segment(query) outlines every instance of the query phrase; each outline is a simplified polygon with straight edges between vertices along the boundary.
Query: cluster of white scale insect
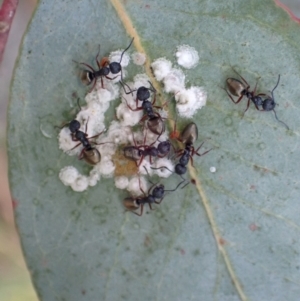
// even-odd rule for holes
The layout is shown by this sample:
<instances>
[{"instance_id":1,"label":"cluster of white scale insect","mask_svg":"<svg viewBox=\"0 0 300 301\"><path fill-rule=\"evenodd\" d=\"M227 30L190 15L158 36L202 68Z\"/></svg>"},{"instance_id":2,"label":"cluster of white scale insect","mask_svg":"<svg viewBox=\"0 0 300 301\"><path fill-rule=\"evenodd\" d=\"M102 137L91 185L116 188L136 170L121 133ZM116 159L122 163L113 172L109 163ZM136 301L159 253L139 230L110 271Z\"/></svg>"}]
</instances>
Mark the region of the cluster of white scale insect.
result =
<instances>
[{"instance_id":1,"label":"cluster of white scale insect","mask_svg":"<svg viewBox=\"0 0 300 301\"><path fill-rule=\"evenodd\" d=\"M115 174L116 167L113 160L114 155L118 152L122 152L123 147L131 145L149 145L155 142L154 146L158 146L157 135L141 126L139 131L132 131L132 127L138 125L144 114L143 110L133 111L127 106L136 109L136 90L142 86L150 88L149 79L146 74L139 74L134 77L133 82L127 82L125 87L127 94L119 83L120 76L112 80L103 77L103 86L99 78L94 89L85 96L86 105L80 111L74 119L78 120L81 124L80 131L85 132L89 138L102 132L104 133L88 141L101 153L101 161L94 166L88 175L82 175L74 166L67 166L61 169L59 176L64 185L69 186L75 191L82 192L90 186L95 186L101 177L109 178L114 177L115 186L120 189L127 189L132 196L141 196L141 187L144 191L148 191L148 183L144 176L155 174L164 178L169 177L174 169L174 163L167 157L155 159L150 163L148 156L143 159L138 169L138 173L130 177ZM163 83L165 92L175 95L176 107L179 116L185 118L191 118L197 110L206 104L207 94L202 87L193 86L187 89L185 87L185 75L181 69L173 68L171 61L160 57L151 64L155 78ZM80 142L72 140L69 127L65 126L59 133L59 147L67 154L73 156L79 156L83 148L82 145L75 147ZM178 46L176 54L178 64L186 68L193 68L197 65L199 58L197 51L188 45ZM105 113L109 107L111 102L118 99L122 101L116 108L116 116L118 120L113 120L107 130L104 125ZM131 58L136 65L143 65L146 59L145 55L141 53L134 53ZM126 67L129 63L130 59L127 53L124 53L121 62L123 79L126 75ZM119 62L122 50L111 52L109 58L110 62ZM168 140L168 129L159 137L160 142ZM163 118L167 118L168 114L163 108L157 111ZM129 88L135 92L129 94ZM154 96L151 92L150 102ZM163 166L168 168L155 169ZM110 73L108 77L115 78ZM140 100L138 106L142 106Z\"/></svg>"}]
</instances>

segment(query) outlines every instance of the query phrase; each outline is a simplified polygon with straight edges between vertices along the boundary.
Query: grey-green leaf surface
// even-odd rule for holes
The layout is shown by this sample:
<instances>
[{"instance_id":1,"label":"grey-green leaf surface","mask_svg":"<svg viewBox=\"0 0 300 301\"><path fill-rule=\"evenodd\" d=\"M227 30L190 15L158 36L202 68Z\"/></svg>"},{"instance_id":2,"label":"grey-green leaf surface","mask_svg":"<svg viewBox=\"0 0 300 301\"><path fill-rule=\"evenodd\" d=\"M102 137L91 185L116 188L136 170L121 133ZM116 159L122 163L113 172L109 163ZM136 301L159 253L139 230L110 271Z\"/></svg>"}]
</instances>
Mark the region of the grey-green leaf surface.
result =
<instances>
[{"instance_id":1,"label":"grey-green leaf surface","mask_svg":"<svg viewBox=\"0 0 300 301\"><path fill-rule=\"evenodd\" d=\"M164 0L142 1L66 1L41 1L26 34L15 73L9 110L8 147L11 191L16 204L15 213L25 256L38 294L42 301L113 300L299 300L300 289L299 156L300 41L299 26L291 21L286 13L269 1ZM87 90L78 79L78 67L72 60L94 64L94 58L101 43L101 56L107 55L110 51L126 47L134 32L136 39L131 51L135 51L139 38L150 61L163 56L175 62L174 53L177 45L189 44L199 50L200 62L197 68L185 71L189 85L202 85L208 90L208 104L196 114L194 120L200 129L198 143L207 138L206 146L214 149L206 155L194 158L195 169L190 168L189 177L195 178L196 183L167 196L159 206L139 217L129 212L125 213L121 200L129 194L115 188L112 179L102 179L99 185L83 193L76 193L61 183L57 175L63 166L73 165L86 173L90 170L84 163L66 155L58 149L57 132L54 126L69 120L76 107L75 95L84 96ZM275 92L277 116L289 125L290 131L276 121L272 112L258 112L252 104L242 119L246 99L235 105L222 89L227 77L236 77L232 65L242 74L253 88L259 77L258 92L267 93L274 88L279 73L281 80ZM167 188L179 183L176 175L163 182ZM132 68L129 79L137 72L145 72L142 68ZM108 125L114 114L113 107L106 119ZM211 165L218 170L214 173L209 172Z\"/></svg>"}]
</instances>

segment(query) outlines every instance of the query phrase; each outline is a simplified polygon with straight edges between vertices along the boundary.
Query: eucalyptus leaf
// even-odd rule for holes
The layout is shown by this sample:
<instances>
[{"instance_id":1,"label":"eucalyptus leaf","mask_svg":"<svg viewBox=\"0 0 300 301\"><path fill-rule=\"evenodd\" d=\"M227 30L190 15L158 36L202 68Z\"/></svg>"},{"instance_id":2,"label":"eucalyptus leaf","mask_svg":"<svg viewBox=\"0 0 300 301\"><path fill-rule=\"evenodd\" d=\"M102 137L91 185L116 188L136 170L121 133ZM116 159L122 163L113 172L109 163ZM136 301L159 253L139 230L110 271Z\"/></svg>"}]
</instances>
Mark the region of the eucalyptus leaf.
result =
<instances>
[{"instance_id":1,"label":"eucalyptus leaf","mask_svg":"<svg viewBox=\"0 0 300 301\"><path fill-rule=\"evenodd\" d=\"M299 25L291 21L286 13L269 1L164 0L142 1L67 1L41 1L25 36L11 89L11 100L9 109L8 142L10 181L12 195L17 205L15 213L24 252L38 296L44 301L112 300L299 300L300 293L299 156L299 114L300 42ZM82 99L88 90L78 79L78 66L72 60L94 65L99 43L101 58L113 50L125 48L133 35L135 40L129 54L143 47L147 55L148 63L159 57L166 57L176 65L174 54L178 45L187 44L197 49L200 57L199 65L195 69L185 70L189 86L204 86L208 93L208 104L196 114L194 119L199 129L199 137L195 146L208 137L205 145L214 149L203 157L194 157L195 169L190 168L188 177L195 179L196 185L190 185L167 196L159 206L139 217L129 212L125 213L121 201L129 194L114 187L113 179L102 179L99 184L83 193L74 192L59 181L58 173L64 166L73 165L86 174L90 168L74 157L69 157L58 149L57 126L69 120L76 109L76 94ZM258 92L267 93L274 88L280 73L281 80L275 92L277 116L289 125L289 131L274 118L273 112L258 112L252 104L242 119L246 104L245 99L235 106L223 89L227 77L237 77L232 67L242 74L253 90L258 79ZM150 68L133 67L126 78L130 79L137 73L150 72ZM163 182L167 188L175 187L180 178L175 175ZM106 117L107 126L114 117L113 106ZM191 121L182 119L179 123L179 128ZM214 165L216 173L209 172Z\"/></svg>"}]
</instances>

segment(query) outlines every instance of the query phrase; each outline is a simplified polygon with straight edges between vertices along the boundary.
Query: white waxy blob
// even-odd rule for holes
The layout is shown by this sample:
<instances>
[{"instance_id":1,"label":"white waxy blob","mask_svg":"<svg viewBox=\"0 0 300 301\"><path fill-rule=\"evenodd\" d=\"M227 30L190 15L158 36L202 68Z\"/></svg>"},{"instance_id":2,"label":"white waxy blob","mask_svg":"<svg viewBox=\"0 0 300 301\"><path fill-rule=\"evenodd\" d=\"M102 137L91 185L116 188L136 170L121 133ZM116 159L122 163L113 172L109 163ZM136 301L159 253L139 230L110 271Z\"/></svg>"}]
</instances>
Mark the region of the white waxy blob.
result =
<instances>
[{"instance_id":1,"label":"white waxy blob","mask_svg":"<svg viewBox=\"0 0 300 301\"><path fill-rule=\"evenodd\" d=\"M122 190L127 188L129 184L129 181L127 177L123 176L118 176L120 177L115 177L115 185L118 189L122 189Z\"/></svg>"},{"instance_id":2,"label":"white waxy blob","mask_svg":"<svg viewBox=\"0 0 300 301\"><path fill-rule=\"evenodd\" d=\"M110 156L114 155L115 152L117 148L117 146L113 140L112 142L112 139L108 137L106 137L100 140L97 140L97 143L100 144L101 142L101 145L96 145L94 146L97 148L101 155L106 156L106 155Z\"/></svg>"},{"instance_id":3,"label":"white waxy blob","mask_svg":"<svg viewBox=\"0 0 300 301\"><path fill-rule=\"evenodd\" d=\"M106 178L110 178L113 177L114 169L115 171L115 166L112 161L110 156L104 156L101 154L102 155L100 163L97 164L97 169L102 176Z\"/></svg>"},{"instance_id":4,"label":"white waxy blob","mask_svg":"<svg viewBox=\"0 0 300 301\"><path fill-rule=\"evenodd\" d=\"M116 109L116 115L123 127L124 126L133 126L139 123L143 115L143 111L142 110L138 111L133 111L129 108L128 108L127 104L121 103Z\"/></svg>"},{"instance_id":5,"label":"white waxy blob","mask_svg":"<svg viewBox=\"0 0 300 301\"><path fill-rule=\"evenodd\" d=\"M112 92L107 89L103 89L101 86L101 80L98 80L96 87L96 88L86 95L85 99L87 103L88 104L96 102L97 103L102 107L103 105L108 103L115 98L113 96L113 92Z\"/></svg>"},{"instance_id":6,"label":"white waxy blob","mask_svg":"<svg viewBox=\"0 0 300 301\"><path fill-rule=\"evenodd\" d=\"M74 191L81 192L87 189L89 185L89 182L87 177L82 175L79 175L75 181L70 185L71 187Z\"/></svg>"},{"instance_id":7,"label":"white waxy blob","mask_svg":"<svg viewBox=\"0 0 300 301\"><path fill-rule=\"evenodd\" d=\"M168 60L164 58L160 58L156 60L151 64L151 66L155 77L158 81L162 81L171 71L172 65L171 61Z\"/></svg>"},{"instance_id":8,"label":"white waxy blob","mask_svg":"<svg viewBox=\"0 0 300 301\"><path fill-rule=\"evenodd\" d=\"M127 52L123 53L124 50L118 50L110 53L109 58L109 63L116 62L120 63L122 68L127 67L130 61L130 56L126 53ZM122 60L121 61L121 56L123 52Z\"/></svg>"},{"instance_id":9,"label":"white waxy blob","mask_svg":"<svg viewBox=\"0 0 300 301\"><path fill-rule=\"evenodd\" d=\"M153 173L158 175L160 177L166 178L173 174L174 172L174 165L170 159L164 158L159 158L155 163L154 167L159 169L153 169ZM168 167L166 168L163 167Z\"/></svg>"},{"instance_id":10,"label":"white waxy blob","mask_svg":"<svg viewBox=\"0 0 300 301\"><path fill-rule=\"evenodd\" d=\"M76 146L78 143L78 141L73 141L71 137L71 133L68 127L66 125L60 132L58 136L59 142L59 148L63 150L66 154L71 155L69 156L79 155L82 148L79 147L79 146L73 149L72 148Z\"/></svg>"},{"instance_id":11,"label":"white waxy blob","mask_svg":"<svg viewBox=\"0 0 300 301\"><path fill-rule=\"evenodd\" d=\"M211 173L215 173L216 171L216 167L212 166L211 168L210 166L210 171Z\"/></svg>"},{"instance_id":12,"label":"white waxy blob","mask_svg":"<svg viewBox=\"0 0 300 301\"><path fill-rule=\"evenodd\" d=\"M112 121L108 131L107 133L108 135L108 139L112 142L113 142L117 144L127 144L132 138L132 132L131 128L127 126L123 126L120 122L114 121Z\"/></svg>"},{"instance_id":13,"label":"white waxy blob","mask_svg":"<svg viewBox=\"0 0 300 301\"><path fill-rule=\"evenodd\" d=\"M127 189L133 197L134 196L139 196L143 195L143 192L140 190L142 189L146 194L148 191L148 186L147 182L144 177L133 177L130 181L128 186Z\"/></svg>"},{"instance_id":14,"label":"white waxy blob","mask_svg":"<svg viewBox=\"0 0 300 301\"><path fill-rule=\"evenodd\" d=\"M176 93L181 90L184 89L185 89L185 76L182 70L173 68L163 79L164 87L165 92L170 93Z\"/></svg>"},{"instance_id":15,"label":"white waxy blob","mask_svg":"<svg viewBox=\"0 0 300 301\"><path fill-rule=\"evenodd\" d=\"M196 67L199 61L199 57L198 53L196 49L188 45L182 45L177 47L177 51L175 55L176 55L178 64L185 68L189 69L194 68Z\"/></svg>"},{"instance_id":16,"label":"white waxy blob","mask_svg":"<svg viewBox=\"0 0 300 301\"><path fill-rule=\"evenodd\" d=\"M91 170L90 173L90 174L88 178L88 182L89 186L95 186L100 179L101 178L100 175L95 168Z\"/></svg>"},{"instance_id":17,"label":"white waxy blob","mask_svg":"<svg viewBox=\"0 0 300 301\"><path fill-rule=\"evenodd\" d=\"M151 165L148 159L148 157L146 158L144 158L141 163L139 167L139 174L146 175L150 175L150 177L153 173L153 169L151 169Z\"/></svg>"},{"instance_id":18,"label":"white waxy blob","mask_svg":"<svg viewBox=\"0 0 300 301\"><path fill-rule=\"evenodd\" d=\"M63 168L62 168L59 174L59 177L61 181L62 181L64 185L68 186L72 184L78 178L79 174L78 170L75 167L71 166L67 166Z\"/></svg>"},{"instance_id":19,"label":"white waxy blob","mask_svg":"<svg viewBox=\"0 0 300 301\"><path fill-rule=\"evenodd\" d=\"M150 85L149 81L150 81L149 77L145 74L137 74L136 76L135 74L134 81L133 85L134 89L138 89L139 87L143 86L147 88L153 88Z\"/></svg>"},{"instance_id":20,"label":"white waxy blob","mask_svg":"<svg viewBox=\"0 0 300 301\"><path fill-rule=\"evenodd\" d=\"M131 57L132 57L133 63L137 65L144 65L146 61L146 55L143 53L142 53L137 52L133 53Z\"/></svg>"},{"instance_id":21,"label":"white waxy blob","mask_svg":"<svg viewBox=\"0 0 300 301\"><path fill-rule=\"evenodd\" d=\"M175 95L175 99L177 103L176 107L178 113L180 117L189 118L190 118L195 114L197 110L202 108L206 104L207 94L203 87L198 87L194 86L186 90L182 90Z\"/></svg>"}]
</instances>

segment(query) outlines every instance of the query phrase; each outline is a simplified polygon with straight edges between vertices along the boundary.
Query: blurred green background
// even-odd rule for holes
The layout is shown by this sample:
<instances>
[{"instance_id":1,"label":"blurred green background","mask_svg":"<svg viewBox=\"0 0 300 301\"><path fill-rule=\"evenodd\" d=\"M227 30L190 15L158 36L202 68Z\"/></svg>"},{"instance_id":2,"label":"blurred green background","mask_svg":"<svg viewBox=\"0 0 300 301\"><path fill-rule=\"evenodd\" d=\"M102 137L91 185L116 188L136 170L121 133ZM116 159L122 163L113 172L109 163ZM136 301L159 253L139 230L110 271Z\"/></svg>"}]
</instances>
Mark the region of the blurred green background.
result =
<instances>
[{"instance_id":1,"label":"blurred green background","mask_svg":"<svg viewBox=\"0 0 300 301\"><path fill-rule=\"evenodd\" d=\"M7 161L5 144L6 138L6 117L7 105L9 97L9 88L15 61L17 57L20 43L28 23L36 5L37 0L20 0L12 26L3 59L0 65L0 159L0 230L0 301L38 301L30 279L30 274L27 269L22 253L18 235L15 227L13 215L13 204L11 200L8 183L7 174ZM282 0L282 2L289 7L298 18L300 18L300 4L299 0Z\"/></svg>"}]
</instances>

